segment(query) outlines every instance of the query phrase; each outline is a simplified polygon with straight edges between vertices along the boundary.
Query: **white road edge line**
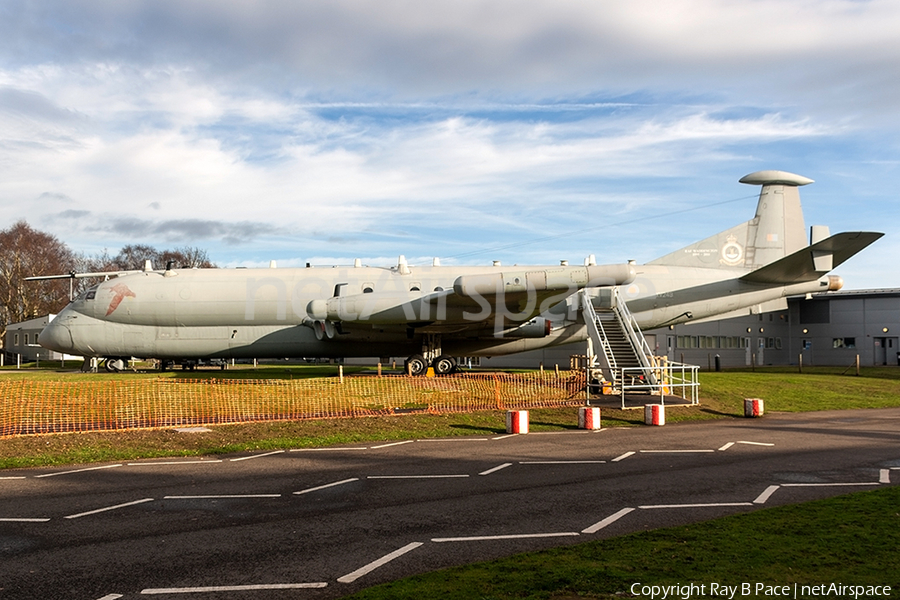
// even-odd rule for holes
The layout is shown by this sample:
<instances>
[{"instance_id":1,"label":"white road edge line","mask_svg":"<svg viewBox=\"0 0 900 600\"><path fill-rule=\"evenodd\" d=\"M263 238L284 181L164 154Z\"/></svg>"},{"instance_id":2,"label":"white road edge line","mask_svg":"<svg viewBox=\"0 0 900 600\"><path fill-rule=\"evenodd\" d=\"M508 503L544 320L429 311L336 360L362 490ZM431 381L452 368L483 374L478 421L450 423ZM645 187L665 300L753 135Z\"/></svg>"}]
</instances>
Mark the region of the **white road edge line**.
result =
<instances>
[{"instance_id":1,"label":"white road edge line","mask_svg":"<svg viewBox=\"0 0 900 600\"><path fill-rule=\"evenodd\" d=\"M771 446L769 447L776 445L773 443L764 443L748 441L739 441L737 443L750 445L767 446Z\"/></svg>"},{"instance_id":2,"label":"white road edge line","mask_svg":"<svg viewBox=\"0 0 900 600\"><path fill-rule=\"evenodd\" d=\"M371 449L379 449L402 445L415 442L417 440L405 440L407 441L394 442L375 446L371 446Z\"/></svg>"},{"instance_id":3,"label":"white road edge line","mask_svg":"<svg viewBox=\"0 0 900 600\"><path fill-rule=\"evenodd\" d=\"M163 499L177 500L178 499L232 499L255 498L277 498L281 497L281 494L248 494L244 495L184 495L180 496L176 495L172 496L164 496Z\"/></svg>"},{"instance_id":4,"label":"white road edge line","mask_svg":"<svg viewBox=\"0 0 900 600\"><path fill-rule=\"evenodd\" d=\"M367 476L367 479L427 479L450 478L467 478L471 476L468 474L451 474L447 475L397 475L375 476Z\"/></svg>"},{"instance_id":5,"label":"white road edge line","mask_svg":"<svg viewBox=\"0 0 900 600\"><path fill-rule=\"evenodd\" d=\"M421 442L461 442L484 441L489 441L489 438L472 438L462 437L460 438L426 438L415 440Z\"/></svg>"},{"instance_id":6,"label":"white road edge line","mask_svg":"<svg viewBox=\"0 0 900 600\"><path fill-rule=\"evenodd\" d=\"M214 464L224 462L221 460L217 459L215 460L207 460L185 461L163 461L153 462L131 463L127 463L127 466L135 467L152 466L163 466L203 464Z\"/></svg>"},{"instance_id":7,"label":"white road edge line","mask_svg":"<svg viewBox=\"0 0 900 600\"><path fill-rule=\"evenodd\" d=\"M328 587L326 582L317 582L313 583L271 584L256 584L246 585L224 586L193 587L173 588L151 588L145 589L140 592L141 595L173 594L186 593L213 592L249 591L256 590L302 589L311 589Z\"/></svg>"},{"instance_id":8,"label":"white road edge line","mask_svg":"<svg viewBox=\"0 0 900 600\"><path fill-rule=\"evenodd\" d=\"M626 507L607 517L582 531L583 534L592 534L602 529L635 510L633 507Z\"/></svg>"},{"instance_id":9,"label":"white road edge line","mask_svg":"<svg viewBox=\"0 0 900 600\"><path fill-rule=\"evenodd\" d=\"M880 474L879 483L886 484L891 483L890 478L890 469L881 469Z\"/></svg>"},{"instance_id":10,"label":"white road edge line","mask_svg":"<svg viewBox=\"0 0 900 600\"><path fill-rule=\"evenodd\" d=\"M363 576L395 559L423 545L423 542L413 542L390 553L352 572L337 579L341 583L351 583Z\"/></svg>"},{"instance_id":11,"label":"white road edge line","mask_svg":"<svg viewBox=\"0 0 900 600\"><path fill-rule=\"evenodd\" d=\"M825 487L848 486L861 486L878 485L880 482L847 482L845 483L788 483L780 484L784 487Z\"/></svg>"},{"instance_id":12,"label":"white road edge line","mask_svg":"<svg viewBox=\"0 0 900 600\"><path fill-rule=\"evenodd\" d=\"M637 453L633 451L629 451L611 460L611 462L618 462L627 458Z\"/></svg>"},{"instance_id":13,"label":"white road edge line","mask_svg":"<svg viewBox=\"0 0 900 600\"><path fill-rule=\"evenodd\" d=\"M710 453L715 452L715 450L709 449L685 449L683 450L640 450L641 453Z\"/></svg>"},{"instance_id":14,"label":"white road edge line","mask_svg":"<svg viewBox=\"0 0 900 600\"><path fill-rule=\"evenodd\" d=\"M341 485L357 481L360 480L357 478L351 478L319 486L299 491L292 493L295 495L300 495L317 491Z\"/></svg>"},{"instance_id":15,"label":"white road edge line","mask_svg":"<svg viewBox=\"0 0 900 600\"><path fill-rule=\"evenodd\" d=\"M35 478L42 478L75 473L120 467L124 465L120 464L115 464L113 465L106 465L79 469L67 471L63 471L39 475L36 475Z\"/></svg>"},{"instance_id":16,"label":"white road edge line","mask_svg":"<svg viewBox=\"0 0 900 600\"><path fill-rule=\"evenodd\" d=\"M513 465L513 463L505 463L479 473L480 476L488 475Z\"/></svg>"},{"instance_id":17,"label":"white road edge line","mask_svg":"<svg viewBox=\"0 0 900 600\"><path fill-rule=\"evenodd\" d=\"M733 503L707 503L685 504L655 505L644 505L637 507L641 509L662 509L685 508L719 507L748 506L752 506L752 502L735 502Z\"/></svg>"},{"instance_id":18,"label":"white road edge line","mask_svg":"<svg viewBox=\"0 0 900 600\"><path fill-rule=\"evenodd\" d=\"M724 451L735 445L735 442L729 442L727 443L718 449L720 451Z\"/></svg>"},{"instance_id":19,"label":"white road edge line","mask_svg":"<svg viewBox=\"0 0 900 600\"><path fill-rule=\"evenodd\" d=\"M520 461L519 464L524 465L545 465L549 464L553 465L566 464L604 464L607 462L603 460L573 460L571 461Z\"/></svg>"},{"instance_id":20,"label":"white road edge line","mask_svg":"<svg viewBox=\"0 0 900 600\"><path fill-rule=\"evenodd\" d=\"M108 511L114 510L152 501L155 499L151 498L146 498L144 499L138 500L113 506L103 508L85 512L67 516L63 518L69 519L73 519Z\"/></svg>"},{"instance_id":21,"label":"white road edge line","mask_svg":"<svg viewBox=\"0 0 900 600\"><path fill-rule=\"evenodd\" d=\"M334 448L327 447L323 448L306 448L292 449L288 452L308 452L331 451L363 451L368 450L368 447L344 447Z\"/></svg>"},{"instance_id":22,"label":"white road edge line","mask_svg":"<svg viewBox=\"0 0 900 600\"><path fill-rule=\"evenodd\" d=\"M118 600L118 599L123 597L123 595L121 594L108 594L97 600Z\"/></svg>"},{"instance_id":23,"label":"white road edge line","mask_svg":"<svg viewBox=\"0 0 900 600\"><path fill-rule=\"evenodd\" d=\"M282 450L277 450L270 452L261 454L257 454L236 458L230 460L231 462L235 462L270 456L282 453L286 451Z\"/></svg>"},{"instance_id":24,"label":"white road edge line","mask_svg":"<svg viewBox=\"0 0 900 600\"><path fill-rule=\"evenodd\" d=\"M762 504L766 502L770 498L773 493L779 489L780 485L770 485L752 502L755 504Z\"/></svg>"},{"instance_id":25,"label":"white road edge line","mask_svg":"<svg viewBox=\"0 0 900 600\"><path fill-rule=\"evenodd\" d=\"M502 435L497 437L490 438L493 440L500 440L518 436L519 434L510 434L506 435Z\"/></svg>"},{"instance_id":26,"label":"white road edge line","mask_svg":"<svg viewBox=\"0 0 900 600\"><path fill-rule=\"evenodd\" d=\"M26 479L26 477L24 476L8 476L6 477L0 477L0 480L13 480Z\"/></svg>"},{"instance_id":27,"label":"white road edge line","mask_svg":"<svg viewBox=\"0 0 900 600\"><path fill-rule=\"evenodd\" d=\"M50 521L50 518L0 518L0 522L46 522Z\"/></svg>"},{"instance_id":28,"label":"white road edge line","mask_svg":"<svg viewBox=\"0 0 900 600\"><path fill-rule=\"evenodd\" d=\"M475 536L465 537L443 538L434 538L430 541L437 543L452 542L486 541L518 539L559 537L566 537L579 536L580 534L576 532L562 532L560 533L526 534L496 535L497 536Z\"/></svg>"}]
</instances>

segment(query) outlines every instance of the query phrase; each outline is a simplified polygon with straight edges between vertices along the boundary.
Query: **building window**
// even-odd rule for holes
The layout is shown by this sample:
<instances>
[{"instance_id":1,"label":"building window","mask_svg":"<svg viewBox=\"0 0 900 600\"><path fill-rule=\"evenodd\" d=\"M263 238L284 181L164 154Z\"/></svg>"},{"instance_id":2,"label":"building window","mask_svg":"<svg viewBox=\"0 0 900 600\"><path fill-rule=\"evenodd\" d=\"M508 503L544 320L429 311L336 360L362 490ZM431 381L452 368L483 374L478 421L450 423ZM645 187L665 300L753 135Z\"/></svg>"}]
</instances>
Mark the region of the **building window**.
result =
<instances>
[{"instance_id":1,"label":"building window","mask_svg":"<svg viewBox=\"0 0 900 600\"><path fill-rule=\"evenodd\" d=\"M843 348L850 349L855 349L855 337L847 337L843 338L833 338L833 349Z\"/></svg>"},{"instance_id":2,"label":"building window","mask_svg":"<svg viewBox=\"0 0 900 600\"><path fill-rule=\"evenodd\" d=\"M15 335L14 333L14 338L13 345L15 346L19 346L19 335L17 332Z\"/></svg>"},{"instance_id":3,"label":"building window","mask_svg":"<svg viewBox=\"0 0 900 600\"><path fill-rule=\"evenodd\" d=\"M29 345L30 341L29 335L30 334L26 333L24 335L24 345L27 346Z\"/></svg>"}]
</instances>

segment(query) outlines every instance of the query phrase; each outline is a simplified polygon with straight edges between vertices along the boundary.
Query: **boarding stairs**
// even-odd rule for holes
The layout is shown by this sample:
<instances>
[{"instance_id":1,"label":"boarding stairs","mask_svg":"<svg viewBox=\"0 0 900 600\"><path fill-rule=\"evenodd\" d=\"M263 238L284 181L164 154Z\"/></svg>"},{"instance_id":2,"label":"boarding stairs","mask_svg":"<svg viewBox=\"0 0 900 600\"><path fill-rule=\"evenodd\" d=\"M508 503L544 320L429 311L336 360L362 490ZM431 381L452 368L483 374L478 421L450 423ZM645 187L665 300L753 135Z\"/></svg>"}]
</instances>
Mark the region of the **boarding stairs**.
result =
<instances>
[{"instance_id":1,"label":"boarding stairs","mask_svg":"<svg viewBox=\"0 0 900 600\"><path fill-rule=\"evenodd\" d=\"M639 379L652 386L657 385L656 362L651 350L632 315L628 310L626 303L620 299L618 287L597 289L593 298L583 289L581 302L584 320L587 326L593 352L588 353L591 366L599 368L604 380L617 389L623 384L634 384L634 380Z\"/></svg>"},{"instance_id":2,"label":"boarding stairs","mask_svg":"<svg viewBox=\"0 0 900 600\"><path fill-rule=\"evenodd\" d=\"M624 409L626 394L656 395L661 398L674 391L673 386L680 389L682 397L687 398L687 392L691 397L691 404L697 404L697 367L668 362L655 356L644 337L636 320L630 312L617 287L580 291L580 306L590 339L588 354L589 387L592 380L602 379L602 385L621 395Z\"/></svg>"}]
</instances>

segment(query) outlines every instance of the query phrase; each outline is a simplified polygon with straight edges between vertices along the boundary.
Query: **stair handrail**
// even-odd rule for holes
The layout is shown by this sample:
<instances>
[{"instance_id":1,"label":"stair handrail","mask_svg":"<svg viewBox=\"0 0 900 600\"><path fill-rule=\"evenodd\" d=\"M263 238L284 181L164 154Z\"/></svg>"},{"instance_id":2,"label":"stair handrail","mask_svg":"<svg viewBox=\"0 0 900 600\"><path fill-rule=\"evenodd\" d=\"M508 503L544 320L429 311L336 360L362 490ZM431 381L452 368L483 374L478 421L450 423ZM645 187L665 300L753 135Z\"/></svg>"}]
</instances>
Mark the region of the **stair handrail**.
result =
<instances>
[{"instance_id":1,"label":"stair handrail","mask_svg":"<svg viewBox=\"0 0 900 600\"><path fill-rule=\"evenodd\" d=\"M579 298L585 322L591 340L598 345L605 363L600 365L601 369L608 372L603 375L610 381L615 381L618 367L604 328L585 289L582 289L579 294ZM595 350L594 357L599 356Z\"/></svg>"},{"instance_id":2,"label":"stair handrail","mask_svg":"<svg viewBox=\"0 0 900 600\"><path fill-rule=\"evenodd\" d=\"M627 307L627 303L621 298L621 294L618 286L614 286L613 293L615 312L636 354L644 367L653 368L657 366L655 357L635 318Z\"/></svg>"}]
</instances>

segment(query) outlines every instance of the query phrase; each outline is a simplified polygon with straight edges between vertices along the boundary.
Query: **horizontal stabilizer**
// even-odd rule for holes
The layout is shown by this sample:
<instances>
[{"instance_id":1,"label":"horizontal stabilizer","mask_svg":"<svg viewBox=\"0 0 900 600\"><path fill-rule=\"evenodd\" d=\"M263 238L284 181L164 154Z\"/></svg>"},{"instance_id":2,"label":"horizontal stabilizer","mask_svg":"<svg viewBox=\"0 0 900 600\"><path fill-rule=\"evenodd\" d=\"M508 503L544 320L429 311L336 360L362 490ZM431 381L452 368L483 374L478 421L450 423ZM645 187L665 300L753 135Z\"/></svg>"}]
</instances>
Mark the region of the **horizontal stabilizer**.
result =
<instances>
[{"instance_id":1,"label":"horizontal stabilizer","mask_svg":"<svg viewBox=\"0 0 900 600\"><path fill-rule=\"evenodd\" d=\"M882 232L844 232L832 236L760 268L740 278L743 281L755 283L776 284L789 284L815 280L841 264L883 236Z\"/></svg>"}]
</instances>

